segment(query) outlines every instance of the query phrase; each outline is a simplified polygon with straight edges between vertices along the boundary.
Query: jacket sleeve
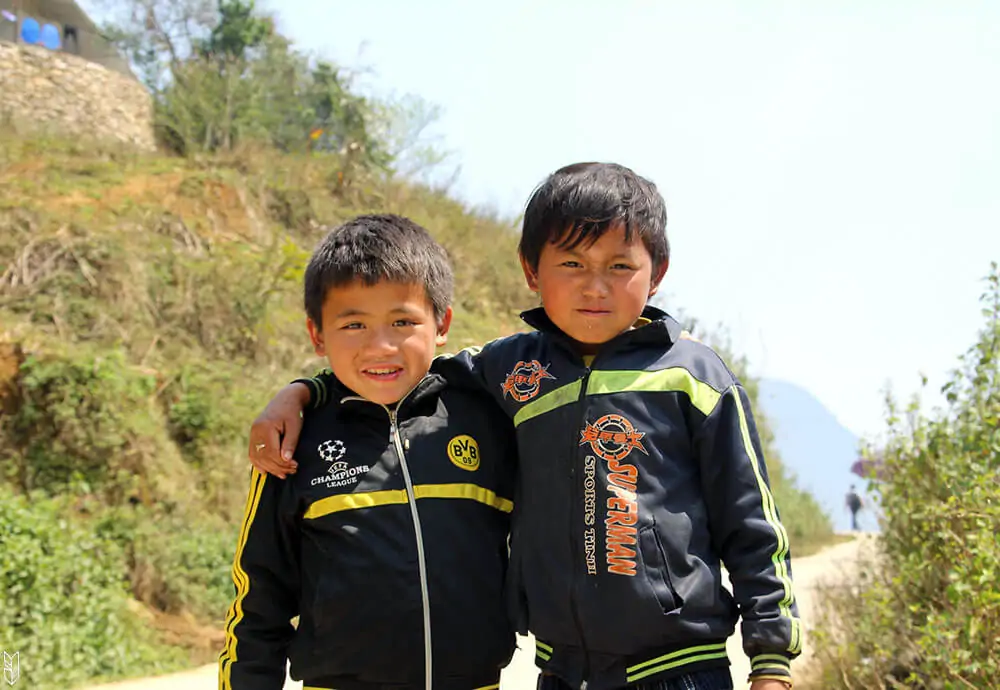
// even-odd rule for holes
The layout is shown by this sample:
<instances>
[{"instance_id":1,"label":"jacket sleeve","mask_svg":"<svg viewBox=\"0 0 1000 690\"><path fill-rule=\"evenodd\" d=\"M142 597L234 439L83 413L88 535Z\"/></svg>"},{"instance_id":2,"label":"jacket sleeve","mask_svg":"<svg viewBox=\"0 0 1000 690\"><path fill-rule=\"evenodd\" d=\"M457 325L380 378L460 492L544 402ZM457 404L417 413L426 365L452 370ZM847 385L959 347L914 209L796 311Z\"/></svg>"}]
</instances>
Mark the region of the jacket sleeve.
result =
<instances>
[{"instance_id":1,"label":"jacket sleeve","mask_svg":"<svg viewBox=\"0 0 1000 690\"><path fill-rule=\"evenodd\" d=\"M227 616L225 647L220 657L219 690L281 690L285 683L287 651L295 632L290 620L299 613L299 530L290 492L291 482L277 479L254 469L232 571L236 594Z\"/></svg>"},{"instance_id":2,"label":"jacket sleeve","mask_svg":"<svg viewBox=\"0 0 1000 690\"><path fill-rule=\"evenodd\" d=\"M449 385L479 392L495 393L499 386L495 388L490 385L492 380L488 372L491 354L496 353L496 347L488 343L484 348L473 347L467 348L453 355L449 354L436 357L433 362L431 371L440 374L448 381ZM497 357L493 357L492 361L498 361Z\"/></svg>"},{"instance_id":3,"label":"jacket sleeve","mask_svg":"<svg viewBox=\"0 0 1000 690\"><path fill-rule=\"evenodd\" d=\"M329 368L324 368L311 378L301 378L293 380L291 383L300 383L304 384L309 388L310 394L310 403L307 409L316 409L324 405L327 401L329 391L333 390L333 386L336 381L335 376Z\"/></svg>"},{"instance_id":4,"label":"jacket sleeve","mask_svg":"<svg viewBox=\"0 0 1000 690\"><path fill-rule=\"evenodd\" d=\"M801 626L792 589L788 535L781 522L771 489L756 427L745 391L737 382L724 391L696 434L695 443L700 462L704 495L708 510L713 542L731 576L734 596L741 612L744 650L751 661L751 679L771 677L790 680L790 661L801 652Z\"/></svg>"}]
</instances>

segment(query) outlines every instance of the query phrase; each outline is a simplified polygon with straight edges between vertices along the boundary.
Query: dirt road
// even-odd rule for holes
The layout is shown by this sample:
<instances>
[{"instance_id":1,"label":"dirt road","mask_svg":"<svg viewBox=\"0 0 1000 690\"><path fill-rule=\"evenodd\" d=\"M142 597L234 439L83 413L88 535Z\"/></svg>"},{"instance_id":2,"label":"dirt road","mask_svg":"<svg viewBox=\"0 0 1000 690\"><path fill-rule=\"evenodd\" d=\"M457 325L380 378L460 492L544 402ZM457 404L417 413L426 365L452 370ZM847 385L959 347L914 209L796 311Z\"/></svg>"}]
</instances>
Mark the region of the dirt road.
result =
<instances>
[{"instance_id":1,"label":"dirt road","mask_svg":"<svg viewBox=\"0 0 1000 690\"><path fill-rule=\"evenodd\" d=\"M809 662L808 629L815 617L818 594L824 584L835 584L849 579L862 549L872 541L866 536L831 547L816 554L793 561L793 574L795 582L795 591L806 630L803 656L793 664L793 671L799 673ZM92 687L86 690L213 690L218 687L217 666L211 665L183 673ZM536 671L533 663L534 643L530 638L521 638L513 662L504 670L500 690L532 690L535 686ZM735 688L745 688L750 665L742 652L738 634L729 640L729 656L733 661L732 672ZM284 690L301 690L303 684L288 680Z\"/></svg>"},{"instance_id":2,"label":"dirt road","mask_svg":"<svg viewBox=\"0 0 1000 690\"><path fill-rule=\"evenodd\" d=\"M852 540L830 547L810 556L797 559L793 558L792 569L795 593L804 630L802 655L792 664L793 675L800 677L810 661L811 651L809 640L809 630L816 619L819 599L825 586L833 586L853 580L859 557L863 551L871 547L873 540L871 535L863 535ZM738 633L729 640L727 647L732 664L731 669L735 689L748 687L746 683L750 670L749 661L742 651L741 640Z\"/></svg>"}]
</instances>

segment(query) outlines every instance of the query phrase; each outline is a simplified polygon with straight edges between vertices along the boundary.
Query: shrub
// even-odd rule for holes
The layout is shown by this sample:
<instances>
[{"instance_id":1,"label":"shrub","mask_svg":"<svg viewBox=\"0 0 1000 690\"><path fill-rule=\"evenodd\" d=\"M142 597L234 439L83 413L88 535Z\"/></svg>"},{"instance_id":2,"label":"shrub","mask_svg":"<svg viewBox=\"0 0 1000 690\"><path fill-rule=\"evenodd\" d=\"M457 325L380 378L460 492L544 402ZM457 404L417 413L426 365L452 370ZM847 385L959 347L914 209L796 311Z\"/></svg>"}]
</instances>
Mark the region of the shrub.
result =
<instances>
[{"instance_id":1,"label":"shrub","mask_svg":"<svg viewBox=\"0 0 1000 690\"><path fill-rule=\"evenodd\" d=\"M208 623L221 624L233 595L233 586L230 573L236 545L237 527L218 517L175 514L167 514L158 509L122 507L104 512L98 522L97 533L115 544L124 552L132 594L135 598L163 612L176 614L187 612Z\"/></svg>"},{"instance_id":2,"label":"shrub","mask_svg":"<svg viewBox=\"0 0 1000 690\"><path fill-rule=\"evenodd\" d=\"M0 541L3 545L3 558L0 562L0 649L18 652L22 677L34 688L64 688L91 678L122 675L140 668L153 672L170 667L177 659L166 649L154 653L149 634L128 610L123 555L119 547L70 517L64 501L14 496L7 487L0 485Z\"/></svg>"},{"instance_id":3,"label":"shrub","mask_svg":"<svg viewBox=\"0 0 1000 690\"><path fill-rule=\"evenodd\" d=\"M917 402L902 412L890 397L888 404L888 440L879 454L878 477L872 481L884 514L879 556L868 565L869 581L859 584L856 600L841 596L828 603L825 622L817 649L824 664L822 688L1000 688L1000 542L995 534L1000 521L1000 273L994 263L983 299L986 325L944 389L949 407L929 417L920 414Z\"/></svg>"},{"instance_id":4,"label":"shrub","mask_svg":"<svg viewBox=\"0 0 1000 690\"><path fill-rule=\"evenodd\" d=\"M162 417L152 403L157 381L153 373L128 365L120 351L100 352L83 346L64 351L28 355L20 367L17 382L18 406L3 422L2 471L24 494L39 490L52 494L96 495L110 505L158 500L170 503L186 501L180 482L184 475L179 456L167 437Z\"/></svg>"}]
</instances>

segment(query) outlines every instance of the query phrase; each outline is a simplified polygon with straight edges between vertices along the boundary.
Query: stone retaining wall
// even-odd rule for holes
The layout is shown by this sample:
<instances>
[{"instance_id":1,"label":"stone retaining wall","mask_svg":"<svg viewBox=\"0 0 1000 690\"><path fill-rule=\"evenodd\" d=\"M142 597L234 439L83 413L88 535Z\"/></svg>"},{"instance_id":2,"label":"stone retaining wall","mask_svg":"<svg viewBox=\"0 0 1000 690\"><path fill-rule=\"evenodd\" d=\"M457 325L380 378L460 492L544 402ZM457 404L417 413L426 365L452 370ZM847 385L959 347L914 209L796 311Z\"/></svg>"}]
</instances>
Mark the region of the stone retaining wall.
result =
<instances>
[{"instance_id":1,"label":"stone retaining wall","mask_svg":"<svg viewBox=\"0 0 1000 690\"><path fill-rule=\"evenodd\" d=\"M147 150L155 149L152 102L148 92L137 80L71 54L51 51L44 48L0 42L0 113L19 125L34 126L76 136L122 142Z\"/></svg>"}]
</instances>

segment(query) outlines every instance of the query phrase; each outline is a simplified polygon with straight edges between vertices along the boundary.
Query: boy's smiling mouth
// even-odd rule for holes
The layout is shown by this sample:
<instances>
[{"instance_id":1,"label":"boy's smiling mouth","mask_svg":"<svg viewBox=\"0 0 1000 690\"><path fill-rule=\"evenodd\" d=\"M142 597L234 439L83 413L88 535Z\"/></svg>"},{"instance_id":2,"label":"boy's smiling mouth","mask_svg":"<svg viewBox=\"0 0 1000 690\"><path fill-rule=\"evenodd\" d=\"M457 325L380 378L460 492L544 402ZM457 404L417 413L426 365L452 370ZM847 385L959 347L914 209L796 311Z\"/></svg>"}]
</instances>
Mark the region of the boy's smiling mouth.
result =
<instances>
[{"instance_id":1,"label":"boy's smiling mouth","mask_svg":"<svg viewBox=\"0 0 1000 690\"><path fill-rule=\"evenodd\" d=\"M371 379L378 381L393 381L399 378L403 372L403 368L398 366L382 366L380 367L370 367L362 369L362 374Z\"/></svg>"}]
</instances>

